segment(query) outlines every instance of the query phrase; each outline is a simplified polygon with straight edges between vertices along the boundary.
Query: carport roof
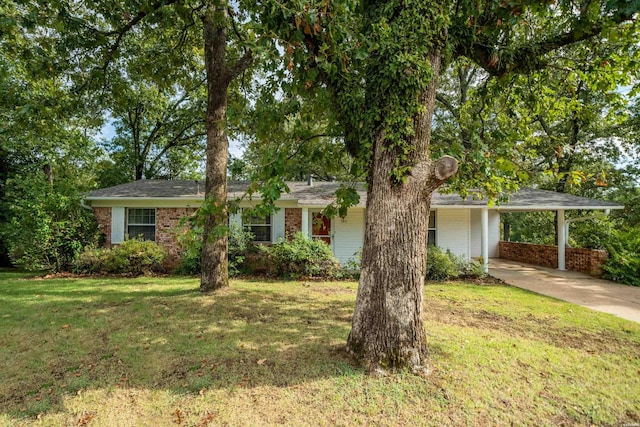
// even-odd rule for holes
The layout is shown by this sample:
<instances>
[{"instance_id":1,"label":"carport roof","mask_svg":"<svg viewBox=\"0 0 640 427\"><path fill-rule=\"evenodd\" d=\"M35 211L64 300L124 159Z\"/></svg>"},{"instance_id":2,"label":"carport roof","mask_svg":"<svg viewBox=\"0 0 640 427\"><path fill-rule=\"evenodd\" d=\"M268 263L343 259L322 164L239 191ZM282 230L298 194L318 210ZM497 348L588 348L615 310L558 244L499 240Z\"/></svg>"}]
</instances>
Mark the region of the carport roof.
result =
<instances>
[{"instance_id":1,"label":"carport roof","mask_svg":"<svg viewBox=\"0 0 640 427\"><path fill-rule=\"evenodd\" d=\"M203 200L205 187L204 181L182 180L142 180L96 190L89 193L85 200L91 201L126 200ZM492 206L489 208L510 211L573 209L623 209L621 205L614 203L544 190L528 188L524 188L509 196L509 200ZM286 182L290 192L282 194L280 200L293 201L303 206L325 206L334 200L334 193L342 184L338 182L314 182L311 186L306 182ZM457 194L443 194L436 191L432 198L431 208L482 208L488 206L487 200L469 198L463 199ZM249 186L249 182L233 181L228 183L228 199L236 199L244 196ZM357 184L356 187L360 196L359 206L364 207L366 203L366 191L363 184ZM255 194L252 199L260 199Z\"/></svg>"}]
</instances>

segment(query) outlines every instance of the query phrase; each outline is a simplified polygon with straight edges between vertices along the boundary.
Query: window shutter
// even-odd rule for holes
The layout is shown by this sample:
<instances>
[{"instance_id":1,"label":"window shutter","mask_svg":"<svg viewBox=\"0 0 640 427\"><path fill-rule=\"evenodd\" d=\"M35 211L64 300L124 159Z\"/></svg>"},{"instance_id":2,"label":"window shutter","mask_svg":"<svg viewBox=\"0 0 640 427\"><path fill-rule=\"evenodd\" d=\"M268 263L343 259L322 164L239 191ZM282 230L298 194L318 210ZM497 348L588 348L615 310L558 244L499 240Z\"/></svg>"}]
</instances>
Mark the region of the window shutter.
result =
<instances>
[{"instance_id":1,"label":"window shutter","mask_svg":"<svg viewBox=\"0 0 640 427\"><path fill-rule=\"evenodd\" d=\"M273 214L272 221L272 242L276 242L279 239L284 239L285 235L285 221L284 208L280 208L278 211Z\"/></svg>"},{"instance_id":2,"label":"window shutter","mask_svg":"<svg viewBox=\"0 0 640 427\"><path fill-rule=\"evenodd\" d=\"M111 244L118 244L123 242L125 234L125 207L112 207L111 212Z\"/></svg>"}]
</instances>

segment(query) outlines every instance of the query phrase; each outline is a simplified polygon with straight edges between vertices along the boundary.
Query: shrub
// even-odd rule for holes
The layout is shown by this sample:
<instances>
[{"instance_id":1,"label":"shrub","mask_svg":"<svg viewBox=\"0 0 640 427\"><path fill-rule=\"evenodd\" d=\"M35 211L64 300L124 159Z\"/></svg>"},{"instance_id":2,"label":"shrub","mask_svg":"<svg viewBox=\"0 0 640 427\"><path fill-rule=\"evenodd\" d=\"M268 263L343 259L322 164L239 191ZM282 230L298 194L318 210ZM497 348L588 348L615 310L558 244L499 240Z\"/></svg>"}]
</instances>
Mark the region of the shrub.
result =
<instances>
[{"instance_id":1,"label":"shrub","mask_svg":"<svg viewBox=\"0 0 640 427\"><path fill-rule=\"evenodd\" d=\"M347 262L341 268L338 274L337 278L342 278L359 279L360 275L361 266L362 258L362 248L359 248Z\"/></svg>"},{"instance_id":2,"label":"shrub","mask_svg":"<svg viewBox=\"0 0 640 427\"><path fill-rule=\"evenodd\" d=\"M190 229L186 232L178 237L178 242L182 250L182 254L180 263L174 272L177 274L196 275L201 273L202 251L202 229L196 226ZM235 276L239 274L243 271L243 265L247 252L253 250L254 246L252 242L254 237L252 233L244 229L237 224L233 224L229 227L228 238L228 250L229 272L229 276Z\"/></svg>"},{"instance_id":3,"label":"shrub","mask_svg":"<svg viewBox=\"0 0 640 427\"><path fill-rule=\"evenodd\" d=\"M607 248L609 253L609 257L603 267L605 278L611 280L635 286L640 286L640 227L636 227L625 231L613 231L614 238L610 240Z\"/></svg>"},{"instance_id":4,"label":"shrub","mask_svg":"<svg viewBox=\"0 0 640 427\"><path fill-rule=\"evenodd\" d=\"M167 255L166 251L159 245L154 242L135 239L128 239L121 244L110 249L89 249L80 254L75 263L75 271L79 273L108 274L128 274L139 275L163 271L162 264Z\"/></svg>"},{"instance_id":5,"label":"shrub","mask_svg":"<svg viewBox=\"0 0 640 427\"><path fill-rule=\"evenodd\" d=\"M321 240L312 240L302 233L298 232L294 236L292 240L280 240L272 246L261 246L260 249L269 259L270 269L269 273L279 277L298 277L302 276L311 277L334 277L340 272L340 267L339 263L334 256L329 246Z\"/></svg>"},{"instance_id":6,"label":"shrub","mask_svg":"<svg viewBox=\"0 0 640 427\"><path fill-rule=\"evenodd\" d=\"M479 260L474 260L469 263L466 269L466 276L472 278L485 278L487 275L484 270L484 261L481 257Z\"/></svg>"},{"instance_id":7,"label":"shrub","mask_svg":"<svg viewBox=\"0 0 640 427\"><path fill-rule=\"evenodd\" d=\"M13 264L31 270L43 269L57 271L70 271L74 262L85 246L95 242L97 234L97 226L91 212L81 207L81 197L75 188L61 180L53 186L45 181L42 174L32 176L18 177L6 182L6 200L0 200L0 206L6 219L0 222L0 239L6 247Z\"/></svg>"},{"instance_id":8,"label":"shrub","mask_svg":"<svg viewBox=\"0 0 640 427\"><path fill-rule=\"evenodd\" d=\"M245 259L247 253L256 249L254 243L253 245L254 235L249 231L244 229L236 224L232 224L229 230L228 241L228 251L229 273L232 277L239 274L243 271L243 266Z\"/></svg>"},{"instance_id":9,"label":"shrub","mask_svg":"<svg viewBox=\"0 0 640 427\"><path fill-rule=\"evenodd\" d=\"M178 235L177 240L179 246L181 250L181 255L179 264L173 272L174 274L183 275L196 275L201 273L202 249L202 233L201 229L195 228L189 228L183 233Z\"/></svg>"},{"instance_id":10,"label":"shrub","mask_svg":"<svg viewBox=\"0 0 640 427\"><path fill-rule=\"evenodd\" d=\"M456 256L449 250L444 251L440 248L436 246L429 246L427 260L427 269L426 276L427 280L438 281L443 281L457 278L465 274L465 272L468 268L468 263L460 256Z\"/></svg>"}]
</instances>

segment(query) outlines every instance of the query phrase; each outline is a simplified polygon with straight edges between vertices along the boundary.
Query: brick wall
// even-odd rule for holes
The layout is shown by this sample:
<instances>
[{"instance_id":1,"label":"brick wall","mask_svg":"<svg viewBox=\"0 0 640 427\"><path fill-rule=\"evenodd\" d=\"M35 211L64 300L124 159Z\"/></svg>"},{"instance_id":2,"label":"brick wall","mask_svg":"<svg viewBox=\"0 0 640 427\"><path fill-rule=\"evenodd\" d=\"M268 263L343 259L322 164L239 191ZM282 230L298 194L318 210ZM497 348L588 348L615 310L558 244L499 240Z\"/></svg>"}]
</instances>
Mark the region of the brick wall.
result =
<instances>
[{"instance_id":1,"label":"brick wall","mask_svg":"<svg viewBox=\"0 0 640 427\"><path fill-rule=\"evenodd\" d=\"M603 250L594 250L579 248L566 248L566 266L568 270L585 272L597 277L601 277L603 273L602 267L608 258L608 253Z\"/></svg>"},{"instance_id":2,"label":"brick wall","mask_svg":"<svg viewBox=\"0 0 640 427\"><path fill-rule=\"evenodd\" d=\"M302 208L285 208L285 235L289 239L291 239L295 233L302 230Z\"/></svg>"},{"instance_id":3,"label":"brick wall","mask_svg":"<svg viewBox=\"0 0 640 427\"><path fill-rule=\"evenodd\" d=\"M499 241L499 258L510 260L536 265L553 268L558 268L557 262L558 254L556 246L539 245L535 244L513 242Z\"/></svg>"},{"instance_id":4,"label":"brick wall","mask_svg":"<svg viewBox=\"0 0 640 427\"><path fill-rule=\"evenodd\" d=\"M180 207L182 208L156 208L156 241L168 251L168 256L164 266L169 269L174 268L178 263L180 256L180 249L177 241L177 237L180 233L185 231L187 226L180 226L182 218L191 216L196 210L195 208Z\"/></svg>"},{"instance_id":5,"label":"brick wall","mask_svg":"<svg viewBox=\"0 0 640 427\"><path fill-rule=\"evenodd\" d=\"M556 246L552 246L513 242L500 241L499 244L499 258L510 260L536 265L553 268L557 268L557 263L558 251ZM565 248L565 265L567 270L582 272L599 277L603 274L602 266L608 257L608 252L601 250L595 250L579 248Z\"/></svg>"},{"instance_id":6,"label":"brick wall","mask_svg":"<svg viewBox=\"0 0 640 427\"><path fill-rule=\"evenodd\" d=\"M105 237L104 243L104 247L111 247L111 207L93 207L93 213L99 228L100 233L102 233Z\"/></svg>"}]
</instances>

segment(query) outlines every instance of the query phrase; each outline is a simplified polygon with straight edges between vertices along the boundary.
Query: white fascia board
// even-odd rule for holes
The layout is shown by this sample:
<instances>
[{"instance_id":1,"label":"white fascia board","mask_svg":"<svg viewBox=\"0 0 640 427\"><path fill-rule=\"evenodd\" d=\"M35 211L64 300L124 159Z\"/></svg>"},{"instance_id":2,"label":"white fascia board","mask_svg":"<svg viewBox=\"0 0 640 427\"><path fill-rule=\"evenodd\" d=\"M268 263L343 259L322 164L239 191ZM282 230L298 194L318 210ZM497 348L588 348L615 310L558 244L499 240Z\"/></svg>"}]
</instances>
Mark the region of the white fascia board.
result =
<instances>
[{"instance_id":1,"label":"white fascia board","mask_svg":"<svg viewBox=\"0 0 640 427\"><path fill-rule=\"evenodd\" d=\"M612 206L569 206L563 205L565 206L495 206L489 209L505 211L505 212L512 211L545 211L568 210L604 210L613 209L617 210L624 209L624 206L618 206L620 205Z\"/></svg>"},{"instance_id":2,"label":"white fascia board","mask_svg":"<svg viewBox=\"0 0 640 427\"><path fill-rule=\"evenodd\" d=\"M191 198L165 197L161 198L157 197L139 197L133 198L115 197L85 198L92 207L154 207L162 208L169 207L200 207L204 200L201 198ZM299 207L296 200L279 200L275 202L275 206L279 208ZM243 200L239 201L239 207L253 207L260 203L260 200Z\"/></svg>"},{"instance_id":3,"label":"white fascia board","mask_svg":"<svg viewBox=\"0 0 640 427\"><path fill-rule=\"evenodd\" d=\"M185 207L200 207L203 201L202 199L188 199L166 198L96 198L92 199L84 199L90 201L91 207L137 207L160 208Z\"/></svg>"},{"instance_id":4,"label":"white fascia board","mask_svg":"<svg viewBox=\"0 0 640 427\"><path fill-rule=\"evenodd\" d=\"M491 210L512 211L553 211L561 209L568 210L596 210L619 209L624 209L624 206L617 205L615 206L571 206L567 205L559 206L523 206L501 205L495 205L491 207L484 205L435 205L431 204L431 209L482 209L487 208Z\"/></svg>"}]
</instances>

